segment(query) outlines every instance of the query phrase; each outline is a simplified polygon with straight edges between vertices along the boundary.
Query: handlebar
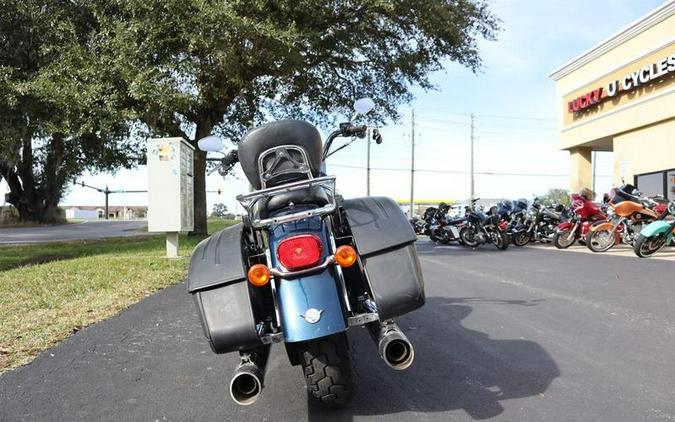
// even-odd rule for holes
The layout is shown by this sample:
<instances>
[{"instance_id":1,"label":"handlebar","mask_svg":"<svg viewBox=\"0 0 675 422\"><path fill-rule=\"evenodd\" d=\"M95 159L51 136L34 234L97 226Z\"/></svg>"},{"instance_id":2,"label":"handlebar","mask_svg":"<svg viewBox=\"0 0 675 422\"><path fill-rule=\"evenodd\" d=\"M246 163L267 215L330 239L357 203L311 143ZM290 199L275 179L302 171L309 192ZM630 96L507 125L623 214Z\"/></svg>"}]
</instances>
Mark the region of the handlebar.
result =
<instances>
[{"instance_id":1,"label":"handlebar","mask_svg":"<svg viewBox=\"0 0 675 422\"><path fill-rule=\"evenodd\" d=\"M324 160L333 153L345 147L348 143L344 145L332 152L330 152L331 147L334 140L339 137L353 137L364 138L368 129L367 125L353 125L350 123L341 123L339 129L330 133L324 145L322 156ZM379 145L382 141L381 136L375 128L373 131L373 137Z\"/></svg>"},{"instance_id":2,"label":"handlebar","mask_svg":"<svg viewBox=\"0 0 675 422\"><path fill-rule=\"evenodd\" d=\"M350 125L343 130L343 134L347 135L348 136L353 136L364 137L366 133L367 129L366 125Z\"/></svg>"}]
</instances>

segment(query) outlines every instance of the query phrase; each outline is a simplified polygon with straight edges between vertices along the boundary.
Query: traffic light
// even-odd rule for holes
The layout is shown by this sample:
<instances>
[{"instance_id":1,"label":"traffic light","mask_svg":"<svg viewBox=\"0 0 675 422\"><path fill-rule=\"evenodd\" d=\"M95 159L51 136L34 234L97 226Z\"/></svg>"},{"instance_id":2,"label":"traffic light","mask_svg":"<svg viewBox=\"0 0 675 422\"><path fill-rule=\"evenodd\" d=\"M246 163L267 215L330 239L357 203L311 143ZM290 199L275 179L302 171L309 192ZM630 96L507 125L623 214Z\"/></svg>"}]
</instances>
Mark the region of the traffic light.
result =
<instances>
[{"instance_id":1,"label":"traffic light","mask_svg":"<svg viewBox=\"0 0 675 422\"><path fill-rule=\"evenodd\" d=\"M220 188L217 189L217 194L220 195L221 195L222 191L222 189Z\"/></svg>"}]
</instances>

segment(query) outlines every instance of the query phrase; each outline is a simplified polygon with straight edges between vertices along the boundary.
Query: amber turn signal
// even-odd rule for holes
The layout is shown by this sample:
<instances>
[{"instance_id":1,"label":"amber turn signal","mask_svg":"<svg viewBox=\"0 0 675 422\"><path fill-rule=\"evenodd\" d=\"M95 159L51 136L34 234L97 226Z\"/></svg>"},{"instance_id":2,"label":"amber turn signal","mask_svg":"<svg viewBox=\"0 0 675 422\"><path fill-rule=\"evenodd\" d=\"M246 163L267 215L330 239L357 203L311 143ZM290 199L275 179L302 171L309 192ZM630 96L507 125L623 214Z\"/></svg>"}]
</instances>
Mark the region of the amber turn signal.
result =
<instances>
[{"instance_id":1,"label":"amber turn signal","mask_svg":"<svg viewBox=\"0 0 675 422\"><path fill-rule=\"evenodd\" d=\"M344 245L339 247L338 247L335 253L335 262L342 267L349 267L355 263L357 259L357 254L354 248L348 245Z\"/></svg>"},{"instance_id":2,"label":"amber turn signal","mask_svg":"<svg viewBox=\"0 0 675 422\"><path fill-rule=\"evenodd\" d=\"M257 287L261 287L265 285L269 282L270 278L270 273L269 269L266 265L262 264L255 264L249 269L248 274L248 279L251 284Z\"/></svg>"}]
</instances>

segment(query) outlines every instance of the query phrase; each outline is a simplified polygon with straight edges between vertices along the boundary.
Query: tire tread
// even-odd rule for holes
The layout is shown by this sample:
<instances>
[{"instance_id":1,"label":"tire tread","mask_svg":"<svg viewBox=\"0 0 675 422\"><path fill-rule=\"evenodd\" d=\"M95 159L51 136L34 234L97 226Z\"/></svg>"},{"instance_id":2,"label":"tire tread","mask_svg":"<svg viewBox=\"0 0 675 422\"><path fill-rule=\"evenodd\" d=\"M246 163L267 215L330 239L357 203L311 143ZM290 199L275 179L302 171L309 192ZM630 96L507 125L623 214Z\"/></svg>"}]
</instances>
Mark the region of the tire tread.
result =
<instances>
[{"instance_id":1,"label":"tire tread","mask_svg":"<svg viewBox=\"0 0 675 422\"><path fill-rule=\"evenodd\" d=\"M301 354L301 361L308 391L314 398L320 401L327 407L341 407L347 404L353 396L352 367L347 345L347 336L343 333L317 341L309 343L306 348Z\"/></svg>"}]
</instances>

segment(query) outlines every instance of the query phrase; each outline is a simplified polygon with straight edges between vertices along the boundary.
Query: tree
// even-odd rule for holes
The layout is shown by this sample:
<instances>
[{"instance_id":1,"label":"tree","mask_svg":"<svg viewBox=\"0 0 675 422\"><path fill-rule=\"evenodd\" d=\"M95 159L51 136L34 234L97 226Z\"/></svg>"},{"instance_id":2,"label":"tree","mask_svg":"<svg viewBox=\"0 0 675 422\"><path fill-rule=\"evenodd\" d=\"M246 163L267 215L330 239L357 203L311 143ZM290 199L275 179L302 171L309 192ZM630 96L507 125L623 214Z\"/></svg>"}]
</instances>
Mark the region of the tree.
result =
<instances>
[{"instance_id":1,"label":"tree","mask_svg":"<svg viewBox=\"0 0 675 422\"><path fill-rule=\"evenodd\" d=\"M226 205L221 203L216 203L218 204L215 204L212 210L211 216L214 217L221 218L225 218L228 214L229 216L228 210Z\"/></svg>"},{"instance_id":2,"label":"tree","mask_svg":"<svg viewBox=\"0 0 675 422\"><path fill-rule=\"evenodd\" d=\"M50 222L60 218L58 204L70 180L86 170L113 170L119 167L133 165L139 143L131 135L130 123L133 119L117 101L120 81L91 50L98 30L94 16L83 1L68 1L2 0L0 19L0 122L0 174L10 186L8 201L18 209L22 221Z\"/></svg>"},{"instance_id":3,"label":"tree","mask_svg":"<svg viewBox=\"0 0 675 422\"><path fill-rule=\"evenodd\" d=\"M553 188L554 189L549 189L547 193L539 197L545 205L557 204L561 204L567 207L570 203L570 193L567 189Z\"/></svg>"},{"instance_id":4,"label":"tree","mask_svg":"<svg viewBox=\"0 0 675 422\"><path fill-rule=\"evenodd\" d=\"M97 51L107 69L113 69L124 81L125 91L117 93L131 112L156 135L182 136L196 144L196 140L215 132L236 141L246 128L272 118L285 117L303 118L322 125L346 113L355 97L368 96L375 98L381 118L397 118L397 105L411 100L411 86L432 87L427 75L440 68L446 60L458 62L475 71L480 67L477 39L493 40L499 23L482 0L356 0L345 2L322 0L132 0L117 2L98 0L87 5L98 19ZM195 232L206 233L205 153L196 150L194 161Z\"/></svg>"}]
</instances>

